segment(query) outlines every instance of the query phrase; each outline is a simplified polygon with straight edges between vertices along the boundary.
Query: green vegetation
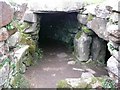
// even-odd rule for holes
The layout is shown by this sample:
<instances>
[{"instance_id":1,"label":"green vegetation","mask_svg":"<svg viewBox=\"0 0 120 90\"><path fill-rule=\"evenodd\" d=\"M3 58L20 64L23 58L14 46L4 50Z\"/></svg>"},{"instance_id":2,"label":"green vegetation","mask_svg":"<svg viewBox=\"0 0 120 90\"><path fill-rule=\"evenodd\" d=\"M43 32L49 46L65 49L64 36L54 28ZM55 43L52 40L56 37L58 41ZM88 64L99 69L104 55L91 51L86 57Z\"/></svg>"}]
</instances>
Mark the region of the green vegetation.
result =
<instances>
[{"instance_id":1,"label":"green vegetation","mask_svg":"<svg viewBox=\"0 0 120 90\"><path fill-rule=\"evenodd\" d=\"M83 82L79 83L80 84L76 87L74 88L84 88L86 90L90 90L88 89L93 87L91 85L86 83L87 82Z\"/></svg>"},{"instance_id":2,"label":"green vegetation","mask_svg":"<svg viewBox=\"0 0 120 90\"><path fill-rule=\"evenodd\" d=\"M87 21L91 21L94 17L93 15L89 13L88 16Z\"/></svg>"},{"instance_id":3,"label":"green vegetation","mask_svg":"<svg viewBox=\"0 0 120 90\"><path fill-rule=\"evenodd\" d=\"M70 88L70 84L69 86L66 80L62 80L57 83L57 88Z\"/></svg>"},{"instance_id":4,"label":"green vegetation","mask_svg":"<svg viewBox=\"0 0 120 90\"><path fill-rule=\"evenodd\" d=\"M25 29L30 27L31 25L27 23L25 23L25 22L21 24L17 21L14 21L13 23L18 29L21 35L20 44L29 45L29 52L33 57L35 60L33 61L38 60L42 58L42 50L37 47L36 43L32 38L30 34L25 34L24 31ZM29 59L27 59L26 63L28 64L33 63L31 60L31 58ZM29 56L30 56L30 55L29 54Z\"/></svg>"},{"instance_id":5,"label":"green vegetation","mask_svg":"<svg viewBox=\"0 0 120 90\"><path fill-rule=\"evenodd\" d=\"M10 85L11 83L12 88L29 88L29 84L25 77L22 75L18 73L19 74L16 74L10 81Z\"/></svg>"},{"instance_id":6,"label":"green vegetation","mask_svg":"<svg viewBox=\"0 0 120 90\"><path fill-rule=\"evenodd\" d=\"M9 24L6 26L7 30L13 30L15 28L12 24L11 22L10 24Z\"/></svg>"},{"instance_id":7,"label":"green vegetation","mask_svg":"<svg viewBox=\"0 0 120 90\"><path fill-rule=\"evenodd\" d=\"M9 63L11 60L9 58L5 58L1 64L0 62L0 69L6 64L4 63Z\"/></svg>"},{"instance_id":8,"label":"green vegetation","mask_svg":"<svg viewBox=\"0 0 120 90\"><path fill-rule=\"evenodd\" d=\"M82 31L87 34L90 35L92 34L92 31L85 26L82 26Z\"/></svg>"},{"instance_id":9,"label":"green vegetation","mask_svg":"<svg viewBox=\"0 0 120 90\"><path fill-rule=\"evenodd\" d=\"M82 33L82 31L80 31L76 34L75 38L78 39L81 37Z\"/></svg>"}]
</instances>

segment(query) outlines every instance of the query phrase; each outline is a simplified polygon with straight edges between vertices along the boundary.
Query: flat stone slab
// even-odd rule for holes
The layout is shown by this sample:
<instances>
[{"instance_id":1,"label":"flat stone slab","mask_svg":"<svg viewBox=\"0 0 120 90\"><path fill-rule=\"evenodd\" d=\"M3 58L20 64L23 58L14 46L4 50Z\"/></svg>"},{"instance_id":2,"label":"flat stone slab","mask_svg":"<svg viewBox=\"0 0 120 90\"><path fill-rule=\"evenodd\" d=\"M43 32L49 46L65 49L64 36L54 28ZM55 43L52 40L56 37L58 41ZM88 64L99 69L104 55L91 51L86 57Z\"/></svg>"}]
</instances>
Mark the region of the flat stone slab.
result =
<instances>
[{"instance_id":1,"label":"flat stone slab","mask_svg":"<svg viewBox=\"0 0 120 90\"><path fill-rule=\"evenodd\" d=\"M63 12L67 12L76 11L82 8L83 6L83 0L32 0L28 2L28 5L29 9L35 12L40 13L45 11L50 12L59 11Z\"/></svg>"}]
</instances>

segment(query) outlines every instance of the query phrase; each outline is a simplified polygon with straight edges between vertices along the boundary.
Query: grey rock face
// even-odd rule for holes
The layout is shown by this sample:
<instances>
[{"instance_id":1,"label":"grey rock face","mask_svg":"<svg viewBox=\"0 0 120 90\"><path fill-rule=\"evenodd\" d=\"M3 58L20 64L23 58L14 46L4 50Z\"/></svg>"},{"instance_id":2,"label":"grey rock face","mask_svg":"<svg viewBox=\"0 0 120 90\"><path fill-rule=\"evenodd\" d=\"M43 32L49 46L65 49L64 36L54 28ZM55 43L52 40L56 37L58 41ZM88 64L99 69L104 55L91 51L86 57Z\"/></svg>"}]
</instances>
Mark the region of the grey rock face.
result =
<instances>
[{"instance_id":1,"label":"grey rock face","mask_svg":"<svg viewBox=\"0 0 120 90\"><path fill-rule=\"evenodd\" d=\"M106 45L108 45L108 49L110 52L112 56L114 56L118 61L119 59L119 45L111 41Z\"/></svg>"},{"instance_id":2,"label":"grey rock face","mask_svg":"<svg viewBox=\"0 0 120 90\"><path fill-rule=\"evenodd\" d=\"M120 31L118 25L109 25L108 24L107 31L109 34L109 40L110 40L116 43L120 43Z\"/></svg>"},{"instance_id":3,"label":"grey rock face","mask_svg":"<svg viewBox=\"0 0 120 90\"><path fill-rule=\"evenodd\" d=\"M118 78L120 78L120 71L119 73L120 67L120 63L112 56L108 59L107 64L108 72L110 77L112 78L117 82L118 82Z\"/></svg>"},{"instance_id":4,"label":"grey rock face","mask_svg":"<svg viewBox=\"0 0 120 90\"><path fill-rule=\"evenodd\" d=\"M48 12L49 10L49 12L54 11L62 11L66 12L78 10L82 8L83 4L82 2L84 1L81 0L73 0L75 1L71 0L55 0L57 1L53 0L49 0L51 1L45 0L31 0L28 4L30 10L31 10L35 12L39 12L39 14L42 10L43 12L46 11Z\"/></svg>"},{"instance_id":5,"label":"grey rock face","mask_svg":"<svg viewBox=\"0 0 120 90\"><path fill-rule=\"evenodd\" d=\"M110 15L110 19L113 23L118 22L119 19L118 16L119 18L118 14L119 13L113 13Z\"/></svg>"},{"instance_id":6,"label":"grey rock face","mask_svg":"<svg viewBox=\"0 0 120 90\"><path fill-rule=\"evenodd\" d=\"M108 18L110 16L110 12L107 10L106 6L102 5L97 5L95 9L95 13L96 17L104 18Z\"/></svg>"},{"instance_id":7,"label":"grey rock face","mask_svg":"<svg viewBox=\"0 0 120 90\"><path fill-rule=\"evenodd\" d=\"M106 51L106 45L105 41L101 39L98 37L93 37L92 47L91 48L91 52L92 60L97 60L101 62L104 62L105 61Z\"/></svg>"},{"instance_id":8,"label":"grey rock face","mask_svg":"<svg viewBox=\"0 0 120 90\"><path fill-rule=\"evenodd\" d=\"M25 29L24 33L28 34L35 33L36 32L37 24L38 23L33 23L30 27Z\"/></svg>"},{"instance_id":9,"label":"grey rock face","mask_svg":"<svg viewBox=\"0 0 120 90\"><path fill-rule=\"evenodd\" d=\"M87 17L88 19L87 15L84 15L78 14L77 17L78 20L81 24L86 25L87 23Z\"/></svg>"},{"instance_id":10,"label":"grey rock face","mask_svg":"<svg viewBox=\"0 0 120 90\"><path fill-rule=\"evenodd\" d=\"M82 13L84 14L88 14L89 13L93 15L97 14L95 13L95 9L97 5L96 4L92 4L85 7L86 10Z\"/></svg>"},{"instance_id":11,"label":"grey rock face","mask_svg":"<svg viewBox=\"0 0 120 90\"><path fill-rule=\"evenodd\" d=\"M104 19L98 18L94 18L93 20L88 22L87 25L87 27L91 29L101 38L105 40L108 40L108 33L106 29L106 27L107 21Z\"/></svg>"},{"instance_id":12,"label":"grey rock face","mask_svg":"<svg viewBox=\"0 0 120 90\"><path fill-rule=\"evenodd\" d=\"M32 23L37 22L37 18L36 14L35 14L31 11L27 10L24 15L23 19L24 21Z\"/></svg>"},{"instance_id":13,"label":"grey rock face","mask_svg":"<svg viewBox=\"0 0 120 90\"><path fill-rule=\"evenodd\" d=\"M1 86L7 81L9 72L9 63L6 62L2 68L0 70L0 86Z\"/></svg>"},{"instance_id":14,"label":"grey rock face","mask_svg":"<svg viewBox=\"0 0 120 90\"><path fill-rule=\"evenodd\" d=\"M0 28L7 25L8 24L12 21L14 12L10 5L6 3L6 2L1 0L0 3Z\"/></svg>"},{"instance_id":15,"label":"grey rock face","mask_svg":"<svg viewBox=\"0 0 120 90\"><path fill-rule=\"evenodd\" d=\"M7 41L7 42L9 45L9 47L14 46L19 42L20 38L20 34L21 33L17 32L16 33L9 37Z\"/></svg>"},{"instance_id":16,"label":"grey rock face","mask_svg":"<svg viewBox=\"0 0 120 90\"><path fill-rule=\"evenodd\" d=\"M79 38L76 37L78 36L75 37L74 46L74 53L76 57L79 61L85 61L89 60L90 51L90 47L92 40L93 39L89 36L88 36L84 33L83 32Z\"/></svg>"},{"instance_id":17,"label":"grey rock face","mask_svg":"<svg viewBox=\"0 0 120 90\"><path fill-rule=\"evenodd\" d=\"M8 39L9 35L7 29L5 28L1 28L0 31L0 41L4 41Z\"/></svg>"}]
</instances>

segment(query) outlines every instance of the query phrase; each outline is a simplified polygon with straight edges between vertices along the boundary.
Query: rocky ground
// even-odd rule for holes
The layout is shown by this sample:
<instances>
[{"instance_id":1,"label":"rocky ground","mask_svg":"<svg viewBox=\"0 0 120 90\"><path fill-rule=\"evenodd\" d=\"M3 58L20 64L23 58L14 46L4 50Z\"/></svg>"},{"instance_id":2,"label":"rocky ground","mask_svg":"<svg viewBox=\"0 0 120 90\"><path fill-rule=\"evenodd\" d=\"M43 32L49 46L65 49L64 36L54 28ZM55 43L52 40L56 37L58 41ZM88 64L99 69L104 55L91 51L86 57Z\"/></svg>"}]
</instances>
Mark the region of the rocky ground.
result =
<instances>
[{"instance_id":1,"label":"rocky ground","mask_svg":"<svg viewBox=\"0 0 120 90\"><path fill-rule=\"evenodd\" d=\"M30 83L30 87L33 88L55 88L57 83L61 80L63 80L67 78L80 78L82 73L85 72L89 72L96 76L107 75L107 74L106 70L102 67L97 67L94 65L88 65L83 63L79 64L75 64L73 57L73 56L69 50L65 46L65 45L59 42L60 43L53 41L48 42L50 43L45 43L41 46L40 46L43 50L43 57L36 65L29 67L25 74L25 75L27 79Z\"/></svg>"}]
</instances>

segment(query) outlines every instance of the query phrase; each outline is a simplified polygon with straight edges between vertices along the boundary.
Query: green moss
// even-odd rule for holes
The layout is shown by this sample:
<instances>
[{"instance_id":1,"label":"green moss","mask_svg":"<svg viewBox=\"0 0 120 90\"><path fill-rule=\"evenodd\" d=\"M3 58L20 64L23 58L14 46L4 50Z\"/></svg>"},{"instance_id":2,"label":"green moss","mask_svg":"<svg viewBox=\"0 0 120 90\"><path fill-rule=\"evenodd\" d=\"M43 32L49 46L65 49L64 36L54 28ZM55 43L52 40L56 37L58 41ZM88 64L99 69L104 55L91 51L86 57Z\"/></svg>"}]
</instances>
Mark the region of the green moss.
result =
<instances>
[{"instance_id":1,"label":"green moss","mask_svg":"<svg viewBox=\"0 0 120 90\"><path fill-rule=\"evenodd\" d=\"M70 88L70 84L69 86L66 80L62 80L57 83L57 88Z\"/></svg>"},{"instance_id":2,"label":"green moss","mask_svg":"<svg viewBox=\"0 0 120 90\"><path fill-rule=\"evenodd\" d=\"M82 29L84 33L89 34L93 32L85 26L82 26Z\"/></svg>"},{"instance_id":3,"label":"green moss","mask_svg":"<svg viewBox=\"0 0 120 90\"><path fill-rule=\"evenodd\" d=\"M93 20L94 16L92 14L88 14L88 15L87 21L89 21Z\"/></svg>"},{"instance_id":4,"label":"green moss","mask_svg":"<svg viewBox=\"0 0 120 90\"><path fill-rule=\"evenodd\" d=\"M11 78L10 83L13 89L14 88L29 88L29 84L27 80L26 80L24 76L18 73L19 74L17 74L13 77Z\"/></svg>"},{"instance_id":5,"label":"green moss","mask_svg":"<svg viewBox=\"0 0 120 90\"><path fill-rule=\"evenodd\" d=\"M75 38L78 39L81 37L82 33L82 31L80 31L76 34Z\"/></svg>"}]
</instances>

